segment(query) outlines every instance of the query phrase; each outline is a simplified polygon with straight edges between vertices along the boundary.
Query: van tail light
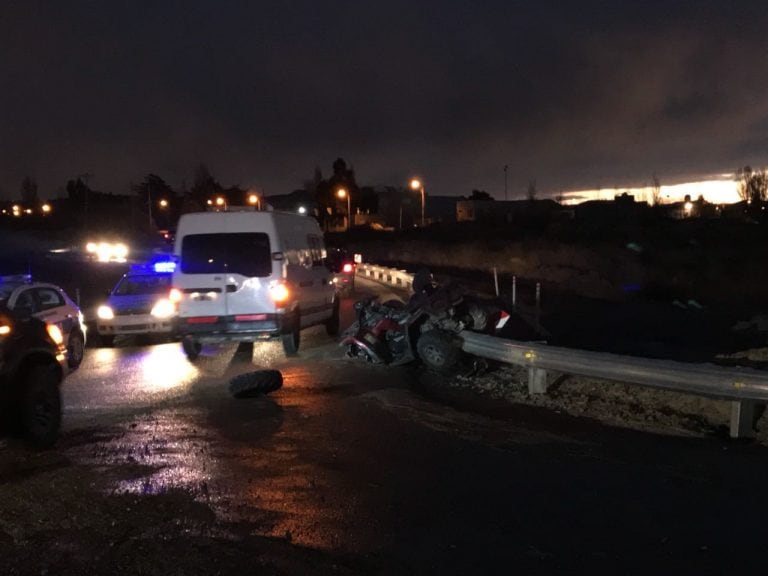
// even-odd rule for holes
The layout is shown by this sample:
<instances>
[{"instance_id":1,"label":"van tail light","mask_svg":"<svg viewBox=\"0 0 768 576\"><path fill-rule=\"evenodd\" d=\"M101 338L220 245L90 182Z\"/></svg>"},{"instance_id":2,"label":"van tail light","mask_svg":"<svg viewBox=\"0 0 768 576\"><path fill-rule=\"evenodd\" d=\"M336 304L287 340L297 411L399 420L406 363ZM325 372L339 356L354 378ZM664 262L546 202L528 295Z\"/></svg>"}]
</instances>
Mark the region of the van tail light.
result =
<instances>
[{"instance_id":1,"label":"van tail light","mask_svg":"<svg viewBox=\"0 0 768 576\"><path fill-rule=\"evenodd\" d=\"M181 301L182 299L182 292L177 288L171 288L168 299L169 299L171 303L177 303Z\"/></svg>"},{"instance_id":2,"label":"van tail light","mask_svg":"<svg viewBox=\"0 0 768 576\"><path fill-rule=\"evenodd\" d=\"M275 283L270 286L270 293L273 300L276 304L283 304L289 299L290 295L290 291L287 286L283 283Z\"/></svg>"},{"instance_id":3,"label":"van tail light","mask_svg":"<svg viewBox=\"0 0 768 576\"><path fill-rule=\"evenodd\" d=\"M344 263L342 269L343 273L352 273L354 269L354 265L351 263Z\"/></svg>"}]
</instances>

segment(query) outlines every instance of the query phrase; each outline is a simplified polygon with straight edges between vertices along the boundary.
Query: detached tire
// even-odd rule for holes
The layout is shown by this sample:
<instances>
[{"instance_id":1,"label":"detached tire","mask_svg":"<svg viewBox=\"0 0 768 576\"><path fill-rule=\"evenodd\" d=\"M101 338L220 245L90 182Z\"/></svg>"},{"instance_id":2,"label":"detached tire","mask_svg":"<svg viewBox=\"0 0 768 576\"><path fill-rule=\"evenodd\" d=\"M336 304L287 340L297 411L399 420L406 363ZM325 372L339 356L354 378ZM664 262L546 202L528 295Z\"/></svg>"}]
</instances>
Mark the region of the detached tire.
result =
<instances>
[{"instance_id":1,"label":"detached tire","mask_svg":"<svg viewBox=\"0 0 768 576\"><path fill-rule=\"evenodd\" d=\"M54 367L50 365L37 365L30 368L21 383L20 398L21 428L23 436L37 448L47 448L54 444L58 435L61 422L61 403L59 387L59 378Z\"/></svg>"},{"instance_id":2,"label":"detached tire","mask_svg":"<svg viewBox=\"0 0 768 576\"><path fill-rule=\"evenodd\" d=\"M330 318L326 321L325 325L326 329L326 333L330 336L337 336L339 332L340 326L340 304L338 296L334 301L332 314Z\"/></svg>"},{"instance_id":3,"label":"detached tire","mask_svg":"<svg viewBox=\"0 0 768 576\"><path fill-rule=\"evenodd\" d=\"M195 361L199 356L201 352L202 348L202 344L190 336L185 336L182 340L182 346L183 350L189 361Z\"/></svg>"},{"instance_id":4,"label":"detached tire","mask_svg":"<svg viewBox=\"0 0 768 576\"><path fill-rule=\"evenodd\" d=\"M462 352L457 340L449 334L445 332L437 330L433 330L420 335L417 341L417 352L422 361L429 369L442 373L448 373L457 369L460 363Z\"/></svg>"},{"instance_id":5,"label":"detached tire","mask_svg":"<svg viewBox=\"0 0 768 576\"><path fill-rule=\"evenodd\" d=\"M283 381L281 372L277 370L265 369L241 374L235 377L230 380L228 386L230 394L235 398L239 399L257 397L277 390L282 387Z\"/></svg>"}]
</instances>

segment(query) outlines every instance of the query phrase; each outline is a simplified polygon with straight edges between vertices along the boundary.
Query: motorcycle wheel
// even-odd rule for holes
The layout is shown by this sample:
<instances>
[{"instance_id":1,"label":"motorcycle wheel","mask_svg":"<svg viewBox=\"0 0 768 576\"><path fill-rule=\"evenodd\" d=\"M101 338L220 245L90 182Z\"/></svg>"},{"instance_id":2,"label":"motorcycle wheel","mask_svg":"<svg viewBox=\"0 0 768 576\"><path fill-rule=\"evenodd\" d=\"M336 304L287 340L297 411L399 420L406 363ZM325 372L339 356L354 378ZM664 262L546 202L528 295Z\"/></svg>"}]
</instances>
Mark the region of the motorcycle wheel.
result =
<instances>
[{"instance_id":1,"label":"motorcycle wheel","mask_svg":"<svg viewBox=\"0 0 768 576\"><path fill-rule=\"evenodd\" d=\"M462 352L456 341L449 333L438 330L431 330L420 335L417 342L417 352L421 361L430 369L442 373L447 373L455 370L458 366L461 360L461 356Z\"/></svg>"}]
</instances>

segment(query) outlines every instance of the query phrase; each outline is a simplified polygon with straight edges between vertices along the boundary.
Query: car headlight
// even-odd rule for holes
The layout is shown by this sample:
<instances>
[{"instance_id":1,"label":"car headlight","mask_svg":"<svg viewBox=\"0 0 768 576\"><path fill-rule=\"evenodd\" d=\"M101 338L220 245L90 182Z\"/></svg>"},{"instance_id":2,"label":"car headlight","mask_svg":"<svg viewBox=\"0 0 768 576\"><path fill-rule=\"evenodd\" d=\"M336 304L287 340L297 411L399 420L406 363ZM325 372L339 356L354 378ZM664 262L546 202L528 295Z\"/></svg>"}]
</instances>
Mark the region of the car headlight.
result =
<instances>
[{"instance_id":1,"label":"car headlight","mask_svg":"<svg viewBox=\"0 0 768 576\"><path fill-rule=\"evenodd\" d=\"M62 332L59 327L53 324L47 324L46 327L48 333L51 338L57 345L61 345L64 341Z\"/></svg>"},{"instance_id":2,"label":"car headlight","mask_svg":"<svg viewBox=\"0 0 768 576\"><path fill-rule=\"evenodd\" d=\"M104 320L110 320L114 318L114 313L111 307L103 305L98 308L97 313L98 318Z\"/></svg>"},{"instance_id":3,"label":"car headlight","mask_svg":"<svg viewBox=\"0 0 768 576\"><path fill-rule=\"evenodd\" d=\"M175 306L170 300L166 299L161 299L154 305L151 311L151 315L157 318L161 318L162 319L172 317L175 313Z\"/></svg>"}]
</instances>

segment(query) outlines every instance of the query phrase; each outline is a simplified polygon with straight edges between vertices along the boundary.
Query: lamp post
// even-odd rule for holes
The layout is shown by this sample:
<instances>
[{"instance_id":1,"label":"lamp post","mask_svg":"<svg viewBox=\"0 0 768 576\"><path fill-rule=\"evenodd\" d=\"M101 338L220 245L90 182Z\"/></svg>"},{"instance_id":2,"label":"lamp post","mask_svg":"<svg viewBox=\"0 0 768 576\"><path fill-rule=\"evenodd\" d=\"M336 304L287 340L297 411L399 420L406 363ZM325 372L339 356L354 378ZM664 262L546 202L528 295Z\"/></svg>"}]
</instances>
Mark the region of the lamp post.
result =
<instances>
[{"instance_id":1,"label":"lamp post","mask_svg":"<svg viewBox=\"0 0 768 576\"><path fill-rule=\"evenodd\" d=\"M255 193L250 193L248 196L247 200L249 205L254 206L257 210L261 210L260 197Z\"/></svg>"},{"instance_id":2,"label":"lamp post","mask_svg":"<svg viewBox=\"0 0 768 576\"><path fill-rule=\"evenodd\" d=\"M346 197L347 201L347 231L349 231L351 224L351 195L345 188L340 188L337 192L337 196L342 199Z\"/></svg>"},{"instance_id":3,"label":"lamp post","mask_svg":"<svg viewBox=\"0 0 768 576\"><path fill-rule=\"evenodd\" d=\"M421 181L417 179L412 179L410 183L411 189L415 191L418 190L420 191L421 199L421 227L424 227L425 223L425 192L424 187Z\"/></svg>"},{"instance_id":4,"label":"lamp post","mask_svg":"<svg viewBox=\"0 0 768 576\"><path fill-rule=\"evenodd\" d=\"M222 210L226 211L226 201L224 197L220 196L219 196L215 198L215 203L217 207L218 210L224 209Z\"/></svg>"}]
</instances>

